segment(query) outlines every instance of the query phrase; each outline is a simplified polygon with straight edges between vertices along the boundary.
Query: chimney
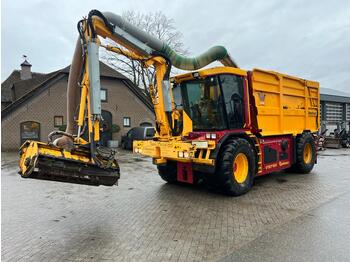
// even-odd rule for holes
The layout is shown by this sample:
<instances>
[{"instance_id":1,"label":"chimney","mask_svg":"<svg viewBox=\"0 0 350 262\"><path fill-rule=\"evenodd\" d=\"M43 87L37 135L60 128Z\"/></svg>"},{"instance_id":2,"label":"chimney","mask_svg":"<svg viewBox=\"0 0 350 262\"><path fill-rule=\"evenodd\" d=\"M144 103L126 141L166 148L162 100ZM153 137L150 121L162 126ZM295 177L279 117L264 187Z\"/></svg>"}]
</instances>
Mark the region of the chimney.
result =
<instances>
[{"instance_id":1,"label":"chimney","mask_svg":"<svg viewBox=\"0 0 350 262\"><path fill-rule=\"evenodd\" d=\"M23 63L21 64L20 79L23 80L31 79L32 77L31 66L32 66L27 60L27 56L25 55L23 55L24 60L25 59Z\"/></svg>"}]
</instances>

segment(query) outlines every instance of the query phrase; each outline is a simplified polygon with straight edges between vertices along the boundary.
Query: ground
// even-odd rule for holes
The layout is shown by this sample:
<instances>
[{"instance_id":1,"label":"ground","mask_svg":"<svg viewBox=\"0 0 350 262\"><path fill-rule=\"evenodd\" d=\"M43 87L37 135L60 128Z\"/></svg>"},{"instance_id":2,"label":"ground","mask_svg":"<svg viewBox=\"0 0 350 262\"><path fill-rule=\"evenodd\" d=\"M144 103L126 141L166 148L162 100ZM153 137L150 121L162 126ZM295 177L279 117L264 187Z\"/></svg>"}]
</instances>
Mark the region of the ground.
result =
<instances>
[{"instance_id":1,"label":"ground","mask_svg":"<svg viewBox=\"0 0 350 262\"><path fill-rule=\"evenodd\" d=\"M253 189L248 193L239 197L229 197L211 192L201 187L169 185L160 179L150 159L137 156L125 151L120 151L121 178L117 187L94 187L46 181L23 179L18 175L16 154L2 153L2 261L208 261L340 261L350 260L347 249L350 245L350 174L350 150L341 149L323 151L312 173L305 175L289 173L277 173L256 179Z\"/></svg>"}]
</instances>

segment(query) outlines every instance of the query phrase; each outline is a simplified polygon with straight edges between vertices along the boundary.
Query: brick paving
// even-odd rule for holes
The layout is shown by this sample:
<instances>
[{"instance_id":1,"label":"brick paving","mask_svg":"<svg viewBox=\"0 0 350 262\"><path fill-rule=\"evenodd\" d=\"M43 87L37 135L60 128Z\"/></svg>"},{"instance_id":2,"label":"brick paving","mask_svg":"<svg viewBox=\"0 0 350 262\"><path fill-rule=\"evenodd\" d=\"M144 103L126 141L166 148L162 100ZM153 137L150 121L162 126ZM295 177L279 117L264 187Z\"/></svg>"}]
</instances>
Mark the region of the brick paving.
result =
<instances>
[{"instance_id":1,"label":"brick paving","mask_svg":"<svg viewBox=\"0 0 350 262\"><path fill-rule=\"evenodd\" d=\"M124 151L120 152L120 161L122 176L117 187L93 187L44 181L21 179L17 174L17 168L14 155L3 154L2 169L2 261L191 261L216 261L267 232L342 194L350 191L350 171L349 167L350 151L341 149L323 151L315 170L311 174L305 175L286 173L278 173L256 179L254 189L244 196L233 198L210 192L201 187L168 185L159 178L150 159L141 158Z\"/></svg>"}]
</instances>

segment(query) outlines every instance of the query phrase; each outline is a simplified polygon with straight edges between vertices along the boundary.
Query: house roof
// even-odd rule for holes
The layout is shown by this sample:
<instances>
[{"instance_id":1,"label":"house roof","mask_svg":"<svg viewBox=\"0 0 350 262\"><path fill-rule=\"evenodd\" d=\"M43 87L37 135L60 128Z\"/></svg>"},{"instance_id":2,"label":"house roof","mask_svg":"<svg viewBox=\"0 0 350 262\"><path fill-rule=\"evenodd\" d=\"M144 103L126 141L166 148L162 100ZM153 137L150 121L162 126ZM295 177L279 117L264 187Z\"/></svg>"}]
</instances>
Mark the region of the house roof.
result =
<instances>
[{"instance_id":1,"label":"house roof","mask_svg":"<svg viewBox=\"0 0 350 262\"><path fill-rule=\"evenodd\" d=\"M107 65L101 61L100 62L100 75L104 77L108 77L122 79L128 79L124 75L118 72L114 69ZM69 73L70 67L70 65L62 69L60 70L65 73Z\"/></svg>"},{"instance_id":2,"label":"house roof","mask_svg":"<svg viewBox=\"0 0 350 262\"><path fill-rule=\"evenodd\" d=\"M345 92L332 89L328 88L321 87L320 91L321 101L335 102L340 103L350 103L350 93Z\"/></svg>"},{"instance_id":3,"label":"house roof","mask_svg":"<svg viewBox=\"0 0 350 262\"><path fill-rule=\"evenodd\" d=\"M329 88L320 87L322 88L320 88L320 92L321 94L337 96L350 97L350 93L345 92Z\"/></svg>"},{"instance_id":4,"label":"house roof","mask_svg":"<svg viewBox=\"0 0 350 262\"><path fill-rule=\"evenodd\" d=\"M20 78L20 70L14 70L10 75L1 85L1 102L13 102L20 97L34 88L39 84L51 77L54 73L59 72L69 74L70 65L64 68L47 74L43 74L34 72L32 74L32 79L22 80ZM127 79L125 76L113 69L107 65L100 61L100 72L101 76L114 78L121 79Z\"/></svg>"},{"instance_id":5,"label":"house roof","mask_svg":"<svg viewBox=\"0 0 350 262\"><path fill-rule=\"evenodd\" d=\"M11 90L13 83L20 81L28 81L26 80L21 80L20 77L20 70L14 70L9 76L7 79L2 82L1 87L1 102L12 102L12 92ZM32 79L43 76L44 74L39 73L35 72L32 72Z\"/></svg>"},{"instance_id":6,"label":"house roof","mask_svg":"<svg viewBox=\"0 0 350 262\"><path fill-rule=\"evenodd\" d=\"M4 118L8 116L14 111L26 102L30 100L31 98L35 97L43 91L50 87L51 86L66 75L59 71L54 74L49 78L38 85L30 91L25 94L14 101L3 109L2 109L1 113L1 117Z\"/></svg>"},{"instance_id":7,"label":"house roof","mask_svg":"<svg viewBox=\"0 0 350 262\"><path fill-rule=\"evenodd\" d=\"M12 85L10 85L8 80L11 78L16 80L15 76L11 76L2 83L2 102L6 102L10 101L12 103L5 107L1 112L2 117L5 117L15 110L28 100L36 96L51 86L59 80L65 76L69 74L70 65L60 70L47 74L42 74L38 75L34 78L26 80L16 81L12 82ZM153 105L150 100L147 96L140 88L136 86L126 77L113 69L107 65L100 61L100 73L101 77L112 78L121 80L129 89L132 93L142 101L146 106L148 108L153 112ZM9 95L11 98L11 100L8 100L8 94L3 94L3 88L10 86L10 90ZM12 92L15 96L15 98L12 102Z\"/></svg>"},{"instance_id":8,"label":"house roof","mask_svg":"<svg viewBox=\"0 0 350 262\"><path fill-rule=\"evenodd\" d=\"M52 73L41 75L37 76L37 77L25 80L14 82L11 88L13 101L21 97L30 91L36 86L50 78L52 75L56 73L57 72L52 72Z\"/></svg>"}]
</instances>

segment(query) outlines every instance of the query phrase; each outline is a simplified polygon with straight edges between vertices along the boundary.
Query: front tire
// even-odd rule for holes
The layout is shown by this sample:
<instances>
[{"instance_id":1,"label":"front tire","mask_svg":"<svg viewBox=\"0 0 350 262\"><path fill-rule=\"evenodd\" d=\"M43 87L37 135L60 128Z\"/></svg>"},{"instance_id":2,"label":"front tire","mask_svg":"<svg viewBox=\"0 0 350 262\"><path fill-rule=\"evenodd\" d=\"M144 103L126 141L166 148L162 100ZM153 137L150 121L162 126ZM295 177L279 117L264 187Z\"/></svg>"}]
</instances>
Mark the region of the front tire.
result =
<instances>
[{"instance_id":1,"label":"front tire","mask_svg":"<svg viewBox=\"0 0 350 262\"><path fill-rule=\"evenodd\" d=\"M315 142L313 136L309 133L304 133L299 137L297 138L296 147L296 162L293 166L293 170L294 170L299 173L307 174L308 173L312 170L316 160L316 147Z\"/></svg>"},{"instance_id":2,"label":"front tire","mask_svg":"<svg viewBox=\"0 0 350 262\"><path fill-rule=\"evenodd\" d=\"M168 161L166 164L157 166L159 176L165 181L169 183L173 184L177 182L177 163L175 162Z\"/></svg>"},{"instance_id":3,"label":"front tire","mask_svg":"<svg viewBox=\"0 0 350 262\"><path fill-rule=\"evenodd\" d=\"M216 172L216 176L218 180L220 189L226 194L233 196L238 196L244 194L250 190L253 184L255 174L256 166L255 153L252 147L248 141L244 139L240 138L235 138L228 141L227 145L224 145L223 149L219 157L218 167Z\"/></svg>"}]
</instances>

